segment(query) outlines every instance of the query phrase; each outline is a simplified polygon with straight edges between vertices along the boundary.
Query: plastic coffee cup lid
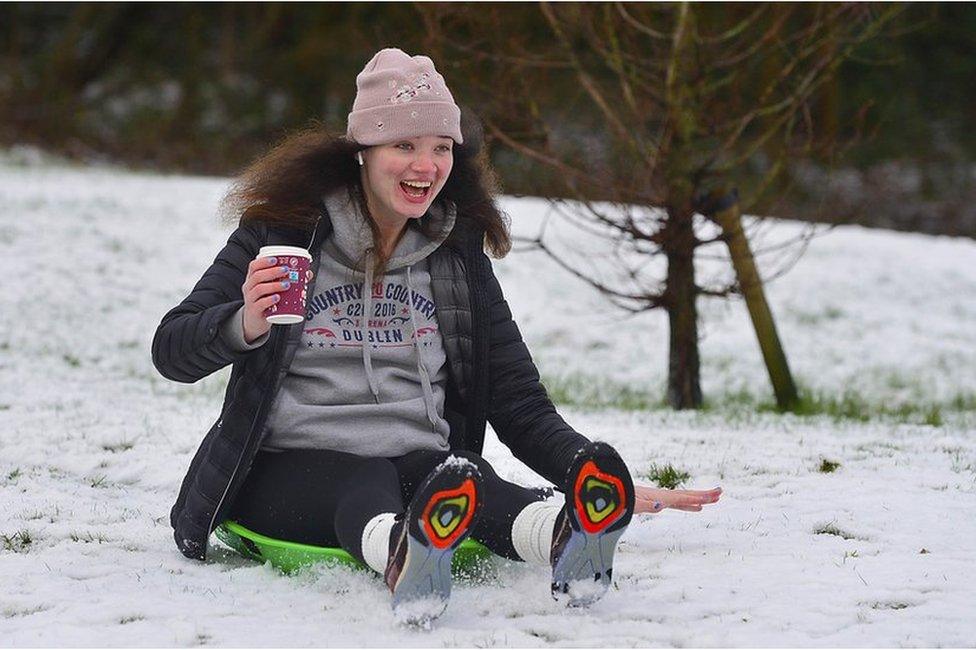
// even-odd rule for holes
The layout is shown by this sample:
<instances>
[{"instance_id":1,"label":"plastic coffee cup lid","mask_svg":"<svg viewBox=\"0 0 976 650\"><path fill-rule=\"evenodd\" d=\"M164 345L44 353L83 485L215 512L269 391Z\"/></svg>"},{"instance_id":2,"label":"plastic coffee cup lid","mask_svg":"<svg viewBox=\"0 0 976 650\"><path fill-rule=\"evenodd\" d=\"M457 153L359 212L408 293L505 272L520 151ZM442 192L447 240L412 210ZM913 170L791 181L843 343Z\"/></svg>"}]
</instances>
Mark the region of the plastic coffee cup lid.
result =
<instances>
[{"instance_id":1,"label":"plastic coffee cup lid","mask_svg":"<svg viewBox=\"0 0 976 650\"><path fill-rule=\"evenodd\" d=\"M306 258L311 260L312 256L306 249L300 247L283 245L275 245L271 246L264 246L259 250L258 257L281 256L297 256Z\"/></svg>"}]
</instances>

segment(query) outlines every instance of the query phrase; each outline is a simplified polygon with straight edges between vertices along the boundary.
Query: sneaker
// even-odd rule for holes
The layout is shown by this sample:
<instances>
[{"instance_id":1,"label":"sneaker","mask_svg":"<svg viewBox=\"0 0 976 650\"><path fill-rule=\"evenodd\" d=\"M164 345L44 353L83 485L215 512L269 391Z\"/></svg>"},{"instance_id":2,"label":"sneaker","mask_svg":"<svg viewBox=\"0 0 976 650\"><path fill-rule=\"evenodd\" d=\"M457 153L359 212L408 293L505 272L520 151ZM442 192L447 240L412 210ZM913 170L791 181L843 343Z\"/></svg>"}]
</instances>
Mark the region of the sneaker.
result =
<instances>
[{"instance_id":1,"label":"sneaker","mask_svg":"<svg viewBox=\"0 0 976 650\"><path fill-rule=\"evenodd\" d=\"M634 488L628 469L614 449L605 443L591 443L578 452L567 475L564 489L566 504L556 520L550 557L553 573L551 588L555 600L567 600L569 606L587 606L600 599L606 592L611 582L613 557L617 543L632 518L635 503Z\"/></svg>"},{"instance_id":2,"label":"sneaker","mask_svg":"<svg viewBox=\"0 0 976 650\"><path fill-rule=\"evenodd\" d=\"M412 499L402 520L397 523L392 531L390 557L383 577L392 594L392 608L398 623L429 629L431 621L441 615L447 606L451 589L451 567L454 550L471 534L480 513L483 494L482 478L476 466L468 460L452 456L431 472Z\"/></svg>"}]
</instances>

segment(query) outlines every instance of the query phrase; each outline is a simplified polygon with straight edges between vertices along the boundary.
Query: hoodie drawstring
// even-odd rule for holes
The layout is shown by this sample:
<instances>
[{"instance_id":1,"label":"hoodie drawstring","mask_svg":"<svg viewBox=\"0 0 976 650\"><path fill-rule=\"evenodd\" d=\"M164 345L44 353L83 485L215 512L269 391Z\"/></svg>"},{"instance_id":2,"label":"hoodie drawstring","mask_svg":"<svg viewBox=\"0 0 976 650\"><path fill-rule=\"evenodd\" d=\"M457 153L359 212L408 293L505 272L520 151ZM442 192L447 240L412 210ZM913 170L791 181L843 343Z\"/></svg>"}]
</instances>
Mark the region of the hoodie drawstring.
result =
<instances>
[{"instance_id":1,"label":"hoodie drawstring","mask_svg":"<svg viewBox=\"0 0 976 650\"><path fill-rule=\"evenodd\" d=\"M411 266L406 267L406 275L408 294L408 305L413 336L413 345L422 387L427 416L431 426L432 430L436 431L438 421L436 407L429 373L423 361L422 348L420 340L413 302L414 291L412 285ZM364 368L372 395L376 403L379 403L379 394L376 379L373 373L370 350L371 346L369 339L369 319L372 308L372 292L373 276L372 251L367 251L365 274L363 289L363 314L360 326Z\"/></svg>"},{"instance_id":2,"label":"hoodie drawstring","mask_svg":"<svg viewBox=\"0 0 976 650\"><path fill-rule=\"evenodd\" d=\"M365 276L363 288L363 313L360 325L362 340L362 347L364 367L371 392L376 403L379 403L378 387L373 373L370 353L369 330L368 321L372 306L372 289L373 273L372 250L368 250L366 255L365 266Z\"/></svg>"},{"instance_id":3,"label":"hoodie drawstring","mask_svg":"<svg viewBox=\"0 0 976 650\"><path fill-rule=\"evenodd\" d=\"M414 293L411 278L411 270L412 266L407 266L407 271L406 275L408 294L408 304L413 334L414 346L416 354L418 371L421 377L421 381L428 418L433 430L436 430L437 416L429 374L425 365L422 360L421 346L413 303L413 297Z\"/></svg>"}]
</instances>

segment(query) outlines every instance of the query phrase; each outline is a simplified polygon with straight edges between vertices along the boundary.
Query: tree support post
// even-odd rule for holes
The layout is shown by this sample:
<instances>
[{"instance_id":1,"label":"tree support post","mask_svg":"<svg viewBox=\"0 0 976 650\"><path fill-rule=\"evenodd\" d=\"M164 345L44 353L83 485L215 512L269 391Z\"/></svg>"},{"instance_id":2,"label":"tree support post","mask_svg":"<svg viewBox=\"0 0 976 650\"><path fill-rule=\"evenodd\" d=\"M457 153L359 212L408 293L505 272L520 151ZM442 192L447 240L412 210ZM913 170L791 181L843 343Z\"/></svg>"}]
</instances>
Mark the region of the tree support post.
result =
<instances>
[{"instance_id":1,"label":"tree support post","mask_svg":"<svg viewBox=\"0 0 976 650\"><path fill-rule=\"evenodd\" d=\"M778 408L785 411L795 409L798 402L798 395L764 290L749 243L743 231L737 189L724 192L709 193L700 204L702 213L720 226L723 232L740 289L744 297L756 334L761 351L774 391Z\"/></svg>"}]
</instances>

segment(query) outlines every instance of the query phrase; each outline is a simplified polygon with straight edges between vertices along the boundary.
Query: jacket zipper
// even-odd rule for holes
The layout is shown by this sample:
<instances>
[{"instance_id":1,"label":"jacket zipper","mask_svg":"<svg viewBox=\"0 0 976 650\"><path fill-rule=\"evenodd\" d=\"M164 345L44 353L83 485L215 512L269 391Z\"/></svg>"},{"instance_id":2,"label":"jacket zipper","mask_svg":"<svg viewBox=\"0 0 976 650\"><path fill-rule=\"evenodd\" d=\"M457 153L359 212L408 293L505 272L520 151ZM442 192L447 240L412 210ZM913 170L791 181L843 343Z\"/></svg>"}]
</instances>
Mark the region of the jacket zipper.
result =
<instances>
[{"instance_id":1,"label":"jacket zipper","mask_svg":"<svg viewBox=\"0 0 976 650\"><path fill-rule=\"evenodd\" d=\"M267 407L269 392L277 388L279 381L281 359L283 352L283 345L287 344L288 334L288 329L281 328L275 342L275 348L272 359L273 369L273 382L263 393L259 409ZM247 443L239 458L215 509L208 526L207 537L213 532L216 519L245 457L250 456ZM312 233L309 243L308 248L312 247L323 215L320 214ZM250 437L260 439L262 432L260 431ZM221 417L217 428L222 426L223 415ZM318 258L317 251L313 260L314 264ZM206 540L204 546L204 557L206 554ZM262 429L267 423L262 422ZM266 413L263 419L267 419ZM318 267L316 262L316 271Z\"/></svg>"},{"instance_id":2,"label":"jacket zipper","mask_svg":"<svg viewBox=\"0 0 976 650\"><path fill-rule=\"evenodd\" d=\"M250 456L247 443L241 453L218 503L209 524L207 533L208 539L210 534L215 528L214 524L217 517L245 457ZM274 374L275 378L272 385L266 388L262 396L260 409L264 409L267 405L269 391L277 386L278 362L274 360ZM282 334L279 334L275 340L275 349L273 353L273 359L278 360L282 352L280 349L282 340L287 340L287 330L284 330ZM222 424L222 417L218 425L218 429ZM266 419L266 413L263 418L255 418L258 419ZM260 438L260 432L256 435Z\"/></svg>"}]
</instances>

